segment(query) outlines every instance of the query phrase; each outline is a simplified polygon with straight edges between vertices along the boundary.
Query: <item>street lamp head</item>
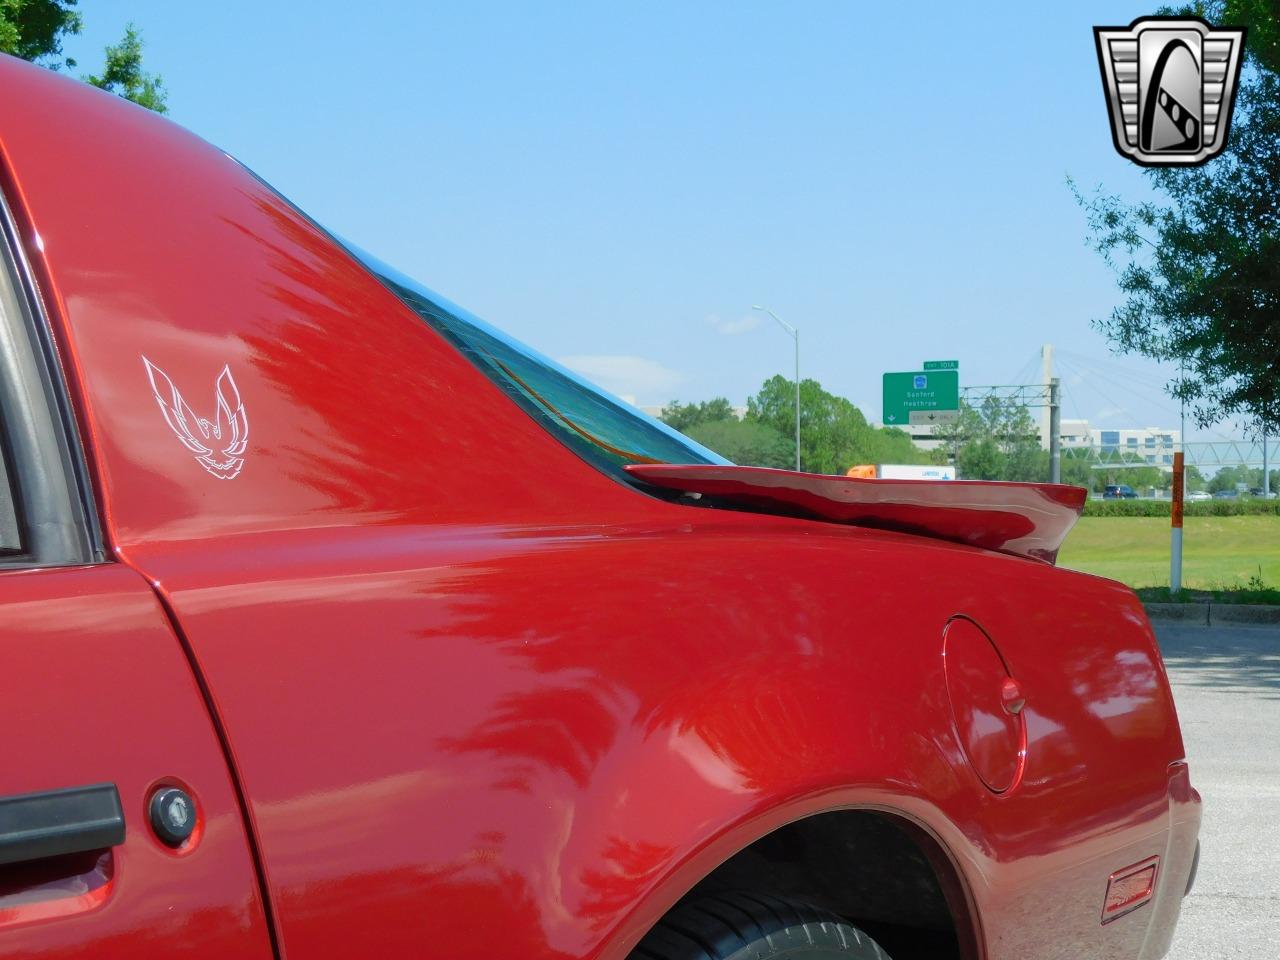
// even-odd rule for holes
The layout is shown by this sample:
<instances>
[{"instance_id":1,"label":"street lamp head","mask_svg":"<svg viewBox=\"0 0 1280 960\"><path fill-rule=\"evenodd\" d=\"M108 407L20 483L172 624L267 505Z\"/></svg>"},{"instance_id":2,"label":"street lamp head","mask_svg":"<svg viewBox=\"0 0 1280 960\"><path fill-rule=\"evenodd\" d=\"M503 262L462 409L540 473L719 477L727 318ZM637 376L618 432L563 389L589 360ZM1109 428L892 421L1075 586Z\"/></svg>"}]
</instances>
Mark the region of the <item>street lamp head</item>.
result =
<instances>
[{"instance_id":1,"label":"street lamp head","mask_svg":"<svg viewBox=\"0 0 1280 960\"><path fill-rule=\"evenodd\" d=\"M799 355L799 342L798 329L782 320L771 310L761 305L752 305L753 310L767 313L795 340L795 390L796 394L795 417L795 437L796 471L799 472L801 468L800 451L800 427L801 409Z\"/></svg>"},{"instance_id":2,"label":"street lamp head","mask_svg":"<svg viewBox=\"0 0 1280 960\"><path fill-rule=\"evenodd\" d=\"M752 309L757 311L764 312L777 322L787 333L798 341L798 333L797 328L778 317L772 310L766 307L758 305L753 305Z\"/></svg>"}]
</instances>

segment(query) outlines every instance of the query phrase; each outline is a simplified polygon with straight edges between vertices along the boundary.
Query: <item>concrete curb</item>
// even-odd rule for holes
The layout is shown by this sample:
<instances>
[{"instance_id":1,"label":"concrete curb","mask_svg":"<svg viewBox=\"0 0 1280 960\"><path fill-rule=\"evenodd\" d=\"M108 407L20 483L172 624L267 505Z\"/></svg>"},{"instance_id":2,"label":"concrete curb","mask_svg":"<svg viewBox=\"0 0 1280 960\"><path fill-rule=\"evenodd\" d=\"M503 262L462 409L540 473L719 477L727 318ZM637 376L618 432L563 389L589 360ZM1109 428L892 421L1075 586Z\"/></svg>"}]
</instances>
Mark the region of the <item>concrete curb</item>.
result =
<instances>
[{"instance_id":1,"label":"concrete curb","mask_svg":"<svg viewBox=\"0 0 1280 960\"><path fill-rule=\"evenodd\" d=\"M1231 622L1273 624L1280 623L1280 606L1263 605L1227 604L1210 604L1210 622Z\"/></svg>"},{"instance_id":2,"label":"concrete curb","mask_svg":"<svg viewBox=\"0 0 1280 960\"><path fill-rule=\"evenodd\" d=\"M1148 617L1153 620L1172 620L1209 625L1210 603L1148 603L1144 604Z\"/></svg>"},{"instance_id":3,"label":"concrete curb","mask_svg":"<svg viewBox=\"0 0 1280 960\"><path fill-rule=\"evenodd\" d=\"M1280 606L1264 605L1206 603L1149 603L1144 605L1149 618L1153 620L1171 620L1206 625L1217 623L1239 623L1280 624Z\"/></svg>"}]
</instances>

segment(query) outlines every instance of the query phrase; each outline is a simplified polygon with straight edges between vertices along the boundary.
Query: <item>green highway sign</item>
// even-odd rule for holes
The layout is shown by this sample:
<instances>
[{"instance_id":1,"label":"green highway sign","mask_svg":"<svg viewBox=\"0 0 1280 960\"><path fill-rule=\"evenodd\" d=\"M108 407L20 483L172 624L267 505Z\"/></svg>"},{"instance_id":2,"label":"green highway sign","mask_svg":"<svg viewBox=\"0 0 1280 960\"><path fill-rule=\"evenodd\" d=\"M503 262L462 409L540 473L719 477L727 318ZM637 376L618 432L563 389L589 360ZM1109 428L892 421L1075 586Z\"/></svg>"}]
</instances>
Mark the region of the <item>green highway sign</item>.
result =
<instances>
[{"instance_id":1,"label":"green highway sign","mask_svg":"<svg viewBox=\"0 0 1280 960\"><path fill-rule=\"evenodd\" d=\"M958 419L959 403L958 369L935 370L884 373L883 377L883 422L886 426L895 427L953 422Z\"/></svg>"},{"instance_id":2,"label":"green highway sign","mask_svg":"<svg viewBox=\"0 0 1280 960\"><path fill-rule=\"evenodd\" d=\"M958 370L959 364L958 360L944 360L940 361L924 361L923 368L924 371L948 370Z\"/></svg>"}]
</instances>

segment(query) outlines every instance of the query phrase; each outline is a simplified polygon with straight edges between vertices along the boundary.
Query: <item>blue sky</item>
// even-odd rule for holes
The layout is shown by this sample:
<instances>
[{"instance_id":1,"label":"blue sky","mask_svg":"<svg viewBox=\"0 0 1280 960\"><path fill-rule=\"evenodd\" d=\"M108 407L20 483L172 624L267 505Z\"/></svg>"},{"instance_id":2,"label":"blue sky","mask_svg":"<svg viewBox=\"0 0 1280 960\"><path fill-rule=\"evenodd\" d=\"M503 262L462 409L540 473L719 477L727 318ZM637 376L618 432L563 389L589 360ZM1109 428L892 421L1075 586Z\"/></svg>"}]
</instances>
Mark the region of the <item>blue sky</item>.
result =
<instances>
[{"instance_id":1,"label":"blue sky","mask_svg":"<svg viewBox=\"0 0 1280 960\"><path fill-rule=\"evenodd\" d=\"M959 359L962 385L1034 380L1041 343L1059 350L1065 417L1088 417L1096 426L1177 425L1177 405L1159 389L1167 372L1144 360L1116 357L1090 323L1118 302L1113 277L1084 243L1084 219L1065 186L1066 176L1140 197L1144 180L1112 147L1090 28L1096 24L1125 24L1155 7L1123 3L914 5L905 17L890 6L849 2L439 3L430 1L181 4L167 0L85 0L85 32L67 46L88 71L131 19L145 33L147 63L168 86L171 117L244 161L326 225L518 337L642 404L725 395L739 404L768 376L792 371L791 339L749 308L763 303L801 330L801 371L879 418L880 375L931 359Z\"/></svg>"}]
</instances>

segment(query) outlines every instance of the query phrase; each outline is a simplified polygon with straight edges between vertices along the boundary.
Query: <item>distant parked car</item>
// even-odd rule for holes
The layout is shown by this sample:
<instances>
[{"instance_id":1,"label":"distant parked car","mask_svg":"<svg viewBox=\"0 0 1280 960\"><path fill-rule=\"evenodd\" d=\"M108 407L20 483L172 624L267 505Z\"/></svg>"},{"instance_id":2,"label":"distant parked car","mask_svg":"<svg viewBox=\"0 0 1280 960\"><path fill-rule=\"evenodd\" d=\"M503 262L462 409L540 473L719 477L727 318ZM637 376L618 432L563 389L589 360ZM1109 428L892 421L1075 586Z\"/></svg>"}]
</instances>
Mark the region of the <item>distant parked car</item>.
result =
<instances>
[{"instance_id":1,"label":"distant parked car","mask_svg":"<svg viewBox=\"0 0 1280 960\"><path fill-rule=\"evenodd\" d=\"M1185 494L1184 499L1187 502L1197 502L1208 501L1214 498L1209 492L1202 490L1197 491L1190 491Z\"/></svg>"},{"instance_id":2,"label":"distant parked car","mask_svg":"<svg viewBox=\"0 0 1280 960\"><path fill-rule=\"evenodd\" d=\"M1135 499L1139 496L1129 485L1121 484L1112 484L1106 486L1103 495L1104 499Z\"/></svg>"},{"instance_id":3,"label":"distant parked car","mask_svg":"<svg viewBox=\"0 0 1280 960\"><path fill-rule=\"evenodd\" d=\"M1213 499L1237 499L1237 493L1233 490L1220 490L1213 494Z\"/></svg>"}]
</instances>

